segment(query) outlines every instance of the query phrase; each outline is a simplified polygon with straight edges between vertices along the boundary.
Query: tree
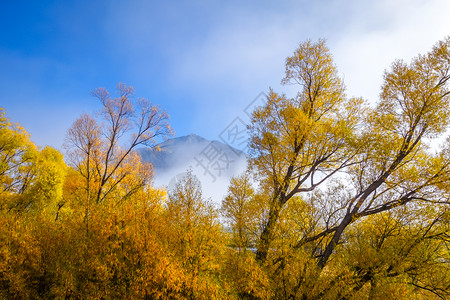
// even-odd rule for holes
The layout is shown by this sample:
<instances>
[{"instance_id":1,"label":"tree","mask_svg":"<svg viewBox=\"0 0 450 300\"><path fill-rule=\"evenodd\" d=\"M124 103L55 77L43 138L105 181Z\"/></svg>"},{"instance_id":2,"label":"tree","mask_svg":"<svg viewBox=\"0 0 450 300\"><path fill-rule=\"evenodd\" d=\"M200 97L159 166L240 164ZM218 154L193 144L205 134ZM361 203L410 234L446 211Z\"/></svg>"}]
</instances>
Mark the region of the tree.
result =
<instances>
[{"instance_id":1,"label":"tree","mask_svg":"<svg viewBox=\"0 0 450 300\"><path fill-rule=\"evenodd\" d=\"M239 251L245 250L249 247L254 247L255 238L259 233L259 223L261 220L261 213L264 208L260 206L257 200L260 198L255 192L251 182L249 173L245 173L240 176L231 179L227 194L222 203L222 214L232 230L232 245L238 248Z\"/></svg>"},{"instance_id":2,"label":"tree","mask_svg":"<svg viewBox=\"0 0 450 300\"><path fill-rule=\"evenodd\" d=\"M286 60L286 75L282 83L299 85L301 89L295 98L289 99L284 95L279 95L272 91L270 92L267 105L253 113L250 130L251 165L261 179L261 185L269 187L269 215L259 240L257 255L257 259L262 262L266 260L270 243L282 207L296 194L312 191L338 172L353 163L352 159L357 151L354 141L355 137L355 129L358 124L361 111L362 99L346 99L342 80L338 77L330 52L322 39L316 43L308 41L300 45L293 55Z\"/></svg>"},{"instance_id":3,"label":"tree","mask_svg":"<svg viewBox=\"0 0 450 300\"><path fill-rule=\"evenodd\" d=\"M289 245L294 250L310 250L320 270L324 270L338 245L346 242L344 233L348 227L369 216L403 208L412 209L418 205L428 205L445 204L440 210L447 209L450 203L448 197L450 178L450 140L446 141L439 152L432 150L433 141L440 137L448 128L450 113L450 37L435 45L427 55L419 55L408 64L400 60L394 62L390 70L385 72L380 101L375 108L368 108L361 99L346 99L341 81L337 76L330 54L323 41L303 43L286 62L286 76L282 83L292 82L300 85L300 92L293 99L271 92L266 106L254 112L250 128L251 140L251 165L262 185L270 190L268 220L259 239L257 258L260 262L266 262L270 243L277 238L275 230L286 203L298 195L305 200L315 213L315 221L301 230L305 232Z\"/></svg>"},{"instance_id":4,"label":"tree","mask_svg":"<svg viewBox=\"0 0 450 300\"><path fill-rule=\"evenodd\" d=\"M41 230L51 234L52 230L45 225L49 222L55 224L62 201L62 193L67 167L60 152L50 147L46 147L41 150L30 141L28 133L17 124L12 124L5 115L4 110L0 108L0 224L0 297L15 299L40 298L44 293L43 288L48 267L40 265L44 258L37 231Z\"/></svg>"},{"instance_id":5,"label":"tree","mask_svg":"<svg viewBox=\"0 0 450 300\"><path fill-rule=\"evenodd\" d=\"M450 203L446 195L450 178L450 158L448 154L450 144L447 142L440 154L436 154L426 149L430 146L426 138L431 140L446 131L449 120L450 104L449 82L450 76L450 38L436 44L431 52L427 55L415 57L410 65L399 60L393 63L390 72L385 73L380 102L375 109L368 113L360 140L365 146L357 156L359 161L347 170L353 182L353 195L346 201L346 212L333 231L333 236L327 245L319 261L319 266L324 267L347 226L359 218L389 210L417 201Z\"/></svg>"},{"instance_id":6,"label":"tree","mask_svg":"<svg viewBox=\"0 0 450 300\"><path fill-rule=\"evenodd\" d=\"M419 205L412 209L404 207L395 211L389 211L369 216L357 223L347 231L345 244L336 252L337 260L333 263L349 271L350 275L346 283L348 295L358 295L362 298L365 294L371 298L391 298L395 294L399 295L395 298L410 299L421 295L430 297L434 295L442 299L449 296L450 280L450 273L448 269L448 261L450 253L448 249L449 237L448 209L443 211L441 207L431 207L427 205Z\"/></svg>"},{"instance_id":7,"label":"tree","mask_svg":"<svg viewBox=\"0 0 450 300\"><path fill-rule=\"evenodd\" d=\"M41 210L48 207L55 214L62 200L62 189L66 173L67 167L63 160L63 156L59 151L47 146L41 150L30 141L28 133L17 124L12 124L6 116L4 110L0 108L0 198L1 202L0 207L21 212L26 210L31 211Z\"/></svg>"},{"instance_id":8,"label":"tree","mask_svg":"<svg viewBox=\"0 0 450 300\"><path fill-rule=\"evenodd\" d=\"M148 164L142 163L134 150L140 145L154 146L156 138L160 137L164 138L173 133L167 121L168 117L167 113L145 99L133 100L134 89L120 82L117 86L118 97L112 98L106 89L102 88L95 89L92 93L103 104L103 109L100 115L104 122L100 126L97 120L88 115L83 115L77 119L67 133L66 143L72 164L85 180L85 187L88 208L92 199L94 203L99 203L118 190L119 186L124 184L129 177L134 177L134 182L128 181L125 188L127 192L120 197L115 197L121 199L134 192L140 187L146 185L151 179L152 167ZM125 137L129 137L128 143L120 144ZM130 176L133 172L137 176Z\"/></svg>"},{"instance_id":9,"label":"tree","mask_svg":"<svg viewBox=\"0 0 450 300\"><path fill-rule=\"evenodd\" d=\"M220 285L217 279L220 268L220 258L223 251L224 241L217 213L212 204L204 200L198 179L192 174L192 170L188 170L187 174L181 181L177 183L175 190L169 194L169 200L167 204L167 223L172 228L167 234L168 238L169 248L185 271L184 288L180 292L177 298L186 299L201 299L218 298L221 296L220 291Z\"/></svg>"},{"instance_id":10,"label":"tree","mask_svg":"<svg viewBox=\"0 0 450 300\"><path fill-rule=\"evenodd\" d=\"M58 212L64 204L63 197L63 187L67 171L67 166L63 159L63 155L58 151L48 146L47 146L38 152L33 162L33 176L30 181L27 188L19 198L22 200L21 206L39 211L48 210L48 214L52 216L52 219L57 219L58 215Z\"/></svg>"},{"instance_id":11,"label":"tree","mask_svg":"<svg viewBox=\"0 0 450 300\"><path fill-rule=\"evenodd\" d=\"M2 202L2 208L5 204L6 198L10 195L23 193L28 187L33 174L32 167L33 169L32 163L37 154L37 150L34 144L29 139L28 133L18 124L13 124L6 116L4 109L0 107L0 195Z\"/></svg>"}]
</instances>

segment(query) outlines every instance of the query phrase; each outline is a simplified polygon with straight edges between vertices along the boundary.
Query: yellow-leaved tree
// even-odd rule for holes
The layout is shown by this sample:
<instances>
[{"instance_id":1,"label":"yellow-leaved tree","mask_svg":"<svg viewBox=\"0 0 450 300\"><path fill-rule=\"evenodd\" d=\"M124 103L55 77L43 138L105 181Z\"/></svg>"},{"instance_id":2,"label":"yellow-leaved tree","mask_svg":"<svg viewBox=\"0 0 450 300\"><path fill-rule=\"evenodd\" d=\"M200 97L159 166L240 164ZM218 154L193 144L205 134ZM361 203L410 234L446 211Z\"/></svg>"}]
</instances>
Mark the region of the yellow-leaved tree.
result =
<instances>
[{"instance_id":1,"label":"yellow-leaved tree","mask_svg":"<svg viewBox=\"0 0 450 300\"><path fill-rule=\"evenodd\" d=\"M172 228L165 233L168 245L168 249L180 266L184 274L182 278L183 285L176 297L180 299L192 299L227 298L222 289L220 279L220 265L222 254L224 250L224 239L218 217L218 213L211 203L203 198L199 180L192 174L192 170L188 170L187 174L177 184L174 190L169 193L169 199L167 203L167 224Z\"/></svg>"},{"instance_id":2,"label":"yellow-leaved tree","mask_svg":"<svg viewBox=\"0 0 450 300\"><path fill-rule=\"evenodd\" d=\"M414 209L419 205L436 207L438 216L448 210L449 200L450 173L449 140L439 149L431 148L448 128L450 113L450 37L436 44L428 54L416 57L408 64L400 60L394 62L390 70L385 73L379 101L373 109L358 98L348 99L324 41L302 43L292 56L286 60L286 76L282 83L293 83L299 85L299 92L293 99L271 91L266 105L254 111L250 130L251 166L264 189L269 189L267 196L269 215L259 238L256 260L268 265L274 278L284 286L284 298L331 297L332 293L349 293L337 290L336 283L349 274L339 275L331 258L338 253L342 244L350 243L345 233L368 217L391 211ZM296 271L289 262L300 254L309 256L316 266L306 265L308 272L299 265ZM439 289L439 284L421 284L417 281L409 281L410 285L441 296L449 294ZM291 271L289 281L278 280L284 275L287 267ZM425 224L434 219L431 215L424 219ZM317 278L313 280L305 280L304 274ZM286 230L285 224L291 224L291 230ZM430 265L440 259L435 256ZM426 216L418 210L417 215Z\"/></svg>"},{"instance_id":3,"label":"yellow-leaved tree","mask_svg":"<svg viewBox=\"0 0 450 300\"><path fill-rule=\"evenodd\" d=\"M296 97L291 99L271 91L269 95L267 105L253 113L250 133L251 165L261 179L262 185L268 187L269 216L260 237L257 252L257 260L265 262L281 208L295 195L313 190L335 174L353 163L352 159L361 147L356 142L355 129L360 121L362 99L346 99L343 84L332 61L332 57L324 41L320 40L316 43L309 41L301 44L294 54L286 60L286 76L282 82L286 84L291 83L299 85L300 89Z\"/></svg>"},{"instance_id":4,"label":"yellow-leaved tree","mask_svg":"<svg viewBox=\"0 0 450 300\"><path fill-rule=\"evenodd\" d=\"M139 145L154 146L158 137L164 138L172 134L167 113L145 99L134 99L134 89L120 82L117 86L118 97L112 98L106 89L100 88L93 91L93 95L99 99L102 104L103 109L100 115L104 121L100 125L97 120L86 114L77 119L67 133L66 143L69 153L69 157L71 164L84 179L86 223L88 221L89 213L94 206L109 198L119 203L140 189L147 186L151 182L153 174L153 167L148 163L142 162L139 156L135 150ZM122 140L128 138L128 142L124 144Z\"/></svg>"}]
</instances>

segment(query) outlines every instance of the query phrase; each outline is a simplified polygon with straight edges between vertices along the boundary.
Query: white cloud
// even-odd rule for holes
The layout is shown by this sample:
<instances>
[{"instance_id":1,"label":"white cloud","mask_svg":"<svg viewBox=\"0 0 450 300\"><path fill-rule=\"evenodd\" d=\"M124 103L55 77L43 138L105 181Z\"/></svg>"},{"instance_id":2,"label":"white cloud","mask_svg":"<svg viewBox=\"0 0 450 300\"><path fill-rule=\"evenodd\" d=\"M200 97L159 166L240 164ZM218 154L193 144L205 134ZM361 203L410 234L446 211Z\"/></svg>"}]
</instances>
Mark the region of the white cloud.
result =
<instances>
[{"instance_id":1,"label":"white cloud","mask_svg":"<svg viewBox=\"0 0 450 300\"><path fill-rule=\"evenodd\" d=\"M331 46L340 73L344 75L350 96L361 96L372 101L377 101L384 71L388 69L394 60L399 59L409 60L420 53L425 53L429 51L434 43L450 34L450 19L446 16L450 8L450 2L441 0L429 1L380 1L366 11L361 12L360 16L350 21L348 33L340 35ZM376 26L363 26L370 23L375 24L377 19L382 20ZM359 22L363 25L358 27Z\"/></svg>"},{"instance_id":2,"label":"white cloud","mask_svg":"<svg viewBox=\"0 0 450 300\"><path fill-rule=\"evenodd\" d=\"M309 39L326 38L333 54L339 71L345 78L349 95L360 96L373 100L377 98L384 70L397 58L408 59L414 55L428 51L433 43L450 34L450 19L446 15L450 8L450 1L444 0L383 0L379 1L359 0L332 0L328 1L305 1L255 2L251 4L235 1L223 3L217 1L168 4L156 4L144 1L132 1L113 7L105 24L117 56L124 61L131 79L143 94L148 95L144 88L158 78L159 89L164 89L171 107L183 106L183 111L176 111L173 115L184 122L181 130L189 129L183 133L195 132L208 137L215 137L231 120L240 115L247 104L262 91L267 92L270 86L279 91L293 89L279 86L284 73L284 61L295 49L299 42Z\"/></svg>"},{"instance_id":3,"label":"white cloud","mask_svg":"<svg viewBox=\"0 0 450 300\"><path fill-rule=\"evenodd\" d=\"M450 19L446 15L450 9L450 2L443 0L423 1L419 0L409 1L337 1L323 1L318 4L301 4L289 7L287 11L267 10L257 10L245 9L242 13L230 15L226 23L213 24L204 39L174 58L171 75L178 81L194 88L208 92L197 98L200 102L213 97L221 98L219 94L208 94L209 90L216 91L228 91L231 86L240 95L234 100L234 104L239 104L239 99L249 99L263 87L267 91L269 85L279 89L279 82L283 75L284 60L295 48L298 43L306 39L327 38L339 69L344 76L352 95L363 96L372 99L377 97L383 72L396 58L405 58L409 60L414 55L428 51L435 42L450 34ZM221 16L220 20L227 19Z\"/></svg>"}]
</instances>

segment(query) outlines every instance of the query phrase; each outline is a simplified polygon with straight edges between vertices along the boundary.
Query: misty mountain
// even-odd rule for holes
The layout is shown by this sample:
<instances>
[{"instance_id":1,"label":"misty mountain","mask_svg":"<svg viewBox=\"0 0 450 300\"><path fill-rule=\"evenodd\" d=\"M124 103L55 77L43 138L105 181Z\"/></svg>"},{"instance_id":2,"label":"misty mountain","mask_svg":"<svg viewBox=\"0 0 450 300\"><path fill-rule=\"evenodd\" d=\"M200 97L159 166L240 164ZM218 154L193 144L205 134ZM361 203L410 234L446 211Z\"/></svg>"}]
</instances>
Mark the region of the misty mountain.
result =
<instances>
[{"instance_id":1,"label":"misty mountain","mask_svg":"<svg viewBox=\"0 0 450 300\"><path fill-rule=\"evenodd\" d=\"M204 195L211 198L214 202L219 203L222 199L225 196L230 178L243 172L246 168L247 158L245 153L231 146L216 140L212 141L191 133L190 135L169 139L153 148L142 148L138 149L144 161L148 162L153 164L155 172L155 186L159 187L164 186L170 190L174 188L175 184L183 177L187 169L191 168L200 181Z\"/></svg>"}]
</instances>

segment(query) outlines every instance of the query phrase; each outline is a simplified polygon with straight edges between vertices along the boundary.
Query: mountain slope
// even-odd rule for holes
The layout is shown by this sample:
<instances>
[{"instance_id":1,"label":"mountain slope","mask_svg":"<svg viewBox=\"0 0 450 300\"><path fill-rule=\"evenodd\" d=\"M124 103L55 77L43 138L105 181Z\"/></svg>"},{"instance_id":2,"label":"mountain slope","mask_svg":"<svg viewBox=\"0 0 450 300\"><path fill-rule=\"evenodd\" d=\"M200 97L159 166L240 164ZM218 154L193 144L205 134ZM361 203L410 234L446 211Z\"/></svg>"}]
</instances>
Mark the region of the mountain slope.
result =
<instances>
[{"instance_id":1,"label":"mountain slope","mask_svg":"<svg viewBox=\"0 0 450 300\"><path fill-rule=\"evenodd\" d=\"M157 145L159 147L151 148L142 148L138 149L144 161L152 163L155 170L155 186L166 186L169 190L173 189L177 181L181 178L188 168L192 168L194 174L198 177L201 182L203 191L206 197L210 197L218 204L226 193L229 180L232 176L237 175L245 170L247 159L245 153L219 141L211 141L194 134L171 139Z\"/></svg>"}]
</instances>

